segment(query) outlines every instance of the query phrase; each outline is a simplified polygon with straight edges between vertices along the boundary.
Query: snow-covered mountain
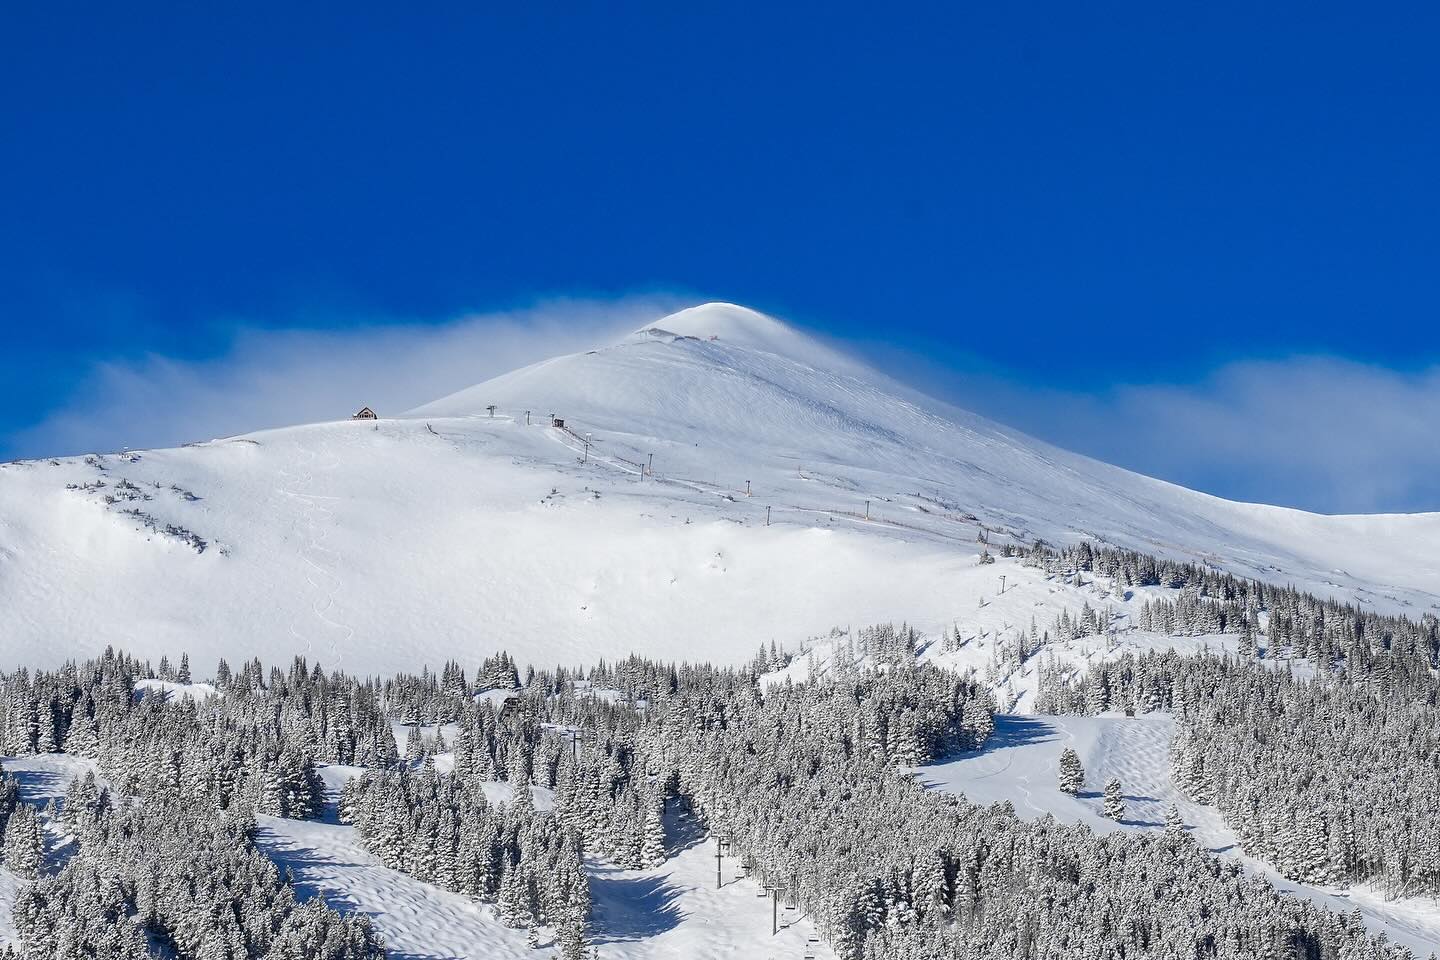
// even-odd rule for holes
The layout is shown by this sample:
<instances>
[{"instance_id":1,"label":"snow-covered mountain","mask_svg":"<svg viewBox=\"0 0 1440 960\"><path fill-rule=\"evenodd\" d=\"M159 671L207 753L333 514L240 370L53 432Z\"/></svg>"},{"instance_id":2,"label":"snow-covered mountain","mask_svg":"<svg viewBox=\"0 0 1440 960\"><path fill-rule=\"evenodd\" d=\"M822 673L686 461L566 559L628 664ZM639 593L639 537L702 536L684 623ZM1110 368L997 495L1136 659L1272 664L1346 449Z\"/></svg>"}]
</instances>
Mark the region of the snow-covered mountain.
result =
<instances>
[{"instance_id":1,"label":"snow-covered mountain","mask_svg":"<svg viewBox=\"0 0 1440 960\"><path fill-rule=\"evenodd\" d=\"M1413 615L1440 608L1440 515L1332 516L1226 501L1071 454L917 393L771 318L729 304L706 304L665 318L617 343L517 370L399 416L299 426L165 450L12 463L0 466L0 667L50 664L116 644L146 656L188 650L197 663L253 656L280 662L297 652L352 671L398 671L455 658L468 665L503 647L523 661L573 663L635 652L662 657L740 661L769 639L790 643L837 626L904 619L932 632L973 610L995 577L974 565L981 528L996 542L1092 538Z\"/></svg>"}]
</instances>

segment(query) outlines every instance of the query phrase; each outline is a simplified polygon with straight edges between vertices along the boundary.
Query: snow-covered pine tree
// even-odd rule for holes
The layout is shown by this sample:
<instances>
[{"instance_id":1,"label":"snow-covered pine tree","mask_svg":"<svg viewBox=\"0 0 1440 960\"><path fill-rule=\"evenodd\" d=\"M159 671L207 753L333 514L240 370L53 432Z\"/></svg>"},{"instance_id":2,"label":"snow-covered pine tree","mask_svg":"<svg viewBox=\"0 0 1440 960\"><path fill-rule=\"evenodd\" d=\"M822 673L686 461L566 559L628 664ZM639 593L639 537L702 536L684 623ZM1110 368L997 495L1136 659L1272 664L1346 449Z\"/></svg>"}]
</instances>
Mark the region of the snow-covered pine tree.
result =
<instances>
[{"instance_id":1,"label":"snow-covered pine tree","mask_svg":"<svg viewBox=\"0 0 1440 960\"><path fill-rule=\"evenodd\" d=\"M649 867L657 866L664 862L666 855L664 821L664 795L657 788L651 787L646 791L644 834L641 851L642 866Z\"/></svg>"},{"instance_id":2,"label":"snow-covered pine tree","mask_svg":"<svg viewBox=\"0 0 1440 960\"><path fill-rule=\"evenodd\" d=\"M17 806L6 821L3 842L6 867L23 877L32 878L37 876L44 859L43 836L38 815L33 807L22 803Z\"/></svg>"},{"instance_id":3,"label":"snow-covered pine tree","mask_svg":"<svg viewBox=\"0 0 1440 960\"><path fill-rule=\"evenodd\" d=\"M1084 787L1085 773L1081 760L1074 749L1068 747L1062 752L1058 766L1058 786L1061 791L1071 795L1077 795Z\"/></svg>"},{"instance_id":4,"label":"snow-covered pine tree","mask_svg":"<svg viewBox=\"0 0 1440 960\"><path fill-rule=\"evenodd\" d=\"M1107 818L1118 821L1123 820L1126 810L1122 785L1118 778L1111 778L1105 785L1104 792L1103 813Z\"/></svg>"}]
</instances>

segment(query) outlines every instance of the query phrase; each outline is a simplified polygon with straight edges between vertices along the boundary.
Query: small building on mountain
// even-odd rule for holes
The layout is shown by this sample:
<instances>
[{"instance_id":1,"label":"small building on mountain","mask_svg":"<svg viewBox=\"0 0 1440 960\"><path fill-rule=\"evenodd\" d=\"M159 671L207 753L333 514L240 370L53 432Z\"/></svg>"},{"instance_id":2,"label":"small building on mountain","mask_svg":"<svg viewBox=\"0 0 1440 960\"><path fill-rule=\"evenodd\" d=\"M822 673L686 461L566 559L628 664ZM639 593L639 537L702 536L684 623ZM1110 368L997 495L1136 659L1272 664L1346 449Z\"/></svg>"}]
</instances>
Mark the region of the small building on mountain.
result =
<instances>
[{"instance_id":1,"label":"small building on mountain","mask_svg":"<svg viewBox=\"0 0 1440 960\"><path fill-rule=\"evenodd\" d=\"M378 420L378 416L370 407L366 406L352 416L351 420Z\"/></svg>"}]
</instances>

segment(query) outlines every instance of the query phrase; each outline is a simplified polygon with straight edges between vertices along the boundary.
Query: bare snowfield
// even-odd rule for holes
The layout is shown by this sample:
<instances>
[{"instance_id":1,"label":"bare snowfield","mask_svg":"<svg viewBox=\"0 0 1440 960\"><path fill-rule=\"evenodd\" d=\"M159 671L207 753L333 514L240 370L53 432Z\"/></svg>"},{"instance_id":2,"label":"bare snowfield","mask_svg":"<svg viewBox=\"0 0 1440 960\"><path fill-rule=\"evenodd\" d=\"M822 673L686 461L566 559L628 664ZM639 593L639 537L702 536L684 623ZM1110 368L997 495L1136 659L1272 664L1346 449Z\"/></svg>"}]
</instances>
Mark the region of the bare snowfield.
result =
<instances>
[{"instance_id":1,"label":"bare snowfield","mask_svg":"<svg viewBox=\"0 0 1440 960\"><path fill-rule=\"evenodd\" d=\"M1247 869L1265 876L1278 890L1309 899L1335 912L1348 913L1358 908L1368 925L1423 957L1440 950L1440 899L1412 898L1387 902L1373 890L1360 886L1341 891L1288 881L1262 861L1242 853L1235 836L1214 808L1188 801L1172 781L1169 748L1176 724L1167 714L1149 714L1131 718L1024 715L996 716L996 732L985 750L917 769L916 776L927 787L963 795L976 804L1010 802L1020 817L1033 820L1048 814L1065 823L1082 823L1097 832L1163 830L1167 807L1175 803L1195 841L1218 855L1239 859ZM1058 759L1066 746L1076 750L1087 773L1085 790L1075 798L1058 788ZM1120 823L1102 816L1103 786L1113 776L1122 782L1127 810Z\"/></svg>"},{"instance_id":2,"label":"bare snowfield","mask_svg":"<svg viewBox=\"0 0 1440 960\"><path fill-rule=\"evenodd\" d=\"M221 656L285 663L296 652L359 673L413 670L454 658L467 667L503 648L523 663L570 664L635 654L736 663L773 638L791 645L839 626L906 620L928 633L972 617L980 592L966 585L982 527L997 543L1094 538L1412 614L1435 608L1440 588L1440 515L1336 517L1224 501L1075 456L917 394L764 316L737 307L713 304L679 313L614 345L524 368L397 418L315 424L161 450L0 464L0 666L46 666L116 645L148 658L188 651L200 676Z\"/></svg>"}]
</instances>

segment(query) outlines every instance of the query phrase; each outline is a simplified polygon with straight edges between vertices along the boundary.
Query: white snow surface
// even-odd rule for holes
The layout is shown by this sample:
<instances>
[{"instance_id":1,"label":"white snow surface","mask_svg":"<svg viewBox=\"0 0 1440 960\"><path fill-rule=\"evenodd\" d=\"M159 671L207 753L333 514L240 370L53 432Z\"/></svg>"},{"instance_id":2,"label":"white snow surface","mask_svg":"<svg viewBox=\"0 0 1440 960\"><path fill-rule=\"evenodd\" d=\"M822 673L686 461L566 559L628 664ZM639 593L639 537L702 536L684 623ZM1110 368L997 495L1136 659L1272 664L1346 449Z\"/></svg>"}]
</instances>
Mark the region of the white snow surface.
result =
<instances>
[{"instance_id":1,"label":"white snow surface","mask_svg":"<svg viewBox=\"0 0 1440 960\"><path fill-rule=\"evenodd\" d=\"M986 749L918 769L915 776L926 786L962 795L981 805L1009 801L1019 817L1032 820L1048 814L1065 823L1082 823L1097 832L1163 830L1166 809L1174 802L1196 842L1218 855L1237 858L1247 869L1265 877L1280 891L1311 900L1330 910L1346 914L1358 908L1368 926L1423 957L1440 951L1440 899L1426 897L1387 901L1374 890L1360 885L1344 890L1307 885L1285 879L1264 862L1243 853L1234 834L1215 808L1191 802L1171 781L1169 753L1176 722L1169 714L1149 714L1131 718L1115 715L1092 717L1033 715L996 715L997 729ZM1080 796L1074 798L1058 789L1058 759L1066 746L1076 750L1086 771L1086 785ZM1113 776L1121 781L1127 809L1120 823L1102 816L1103 786Z\"/></svg>"},{"instance_id":2,"label":"white snow surface","mask_svg":"<svg viewBox=\"0 0 1440 960\"><path fill-rule=\"evenodd\" d=\"M74 779L81 778L89 771L105 782L95 761L63 753L40 754L0 758L0 767L16 781L19 799L40 808L52 800L63 801L65 793Z\"/></svg>"},{"instance_id":3,"label":"white snow surface","mask_svg":"<svg viewBox=\"0 0 1440 960\"><path fill-rule=\"evenodd\" d=\"M210 683L197 683L183 684L151 678L135 680L134 687L138 698L151 693L163 697L166 701L182 698L188 698L199 701L216 695L218 689Z\"/></svg>"},{"instance_id":4,"label":"white snow surface","mask_svg":"<svg viewBox=\"0 0 1440 960\"><path fill-rule=\"evenodd\" d=\"M592 880L591 940L606 960L667 960L678 957L712 960L737 957L803 957L830 960L834 955L822 944L808 942L816 933L808 921L793 910L782 910L780 934L771 936L772 906L759 887L738 875L736 861L727 857L722 866L724 886L717 890L714 846L701 838L684 818L676 814L667 821L669 857L661 866L644 870L621 870L595 860L586 861ZM261 816L256 844L279 864L292 868L301 897L320 896L336 909L368 915L386 942L387 956L395 960L508 960L543 956L527 946L525 931L505 927L493 907L388 869L362 846L353 826ZM347 777L347 769L329 768L321 773L334 790Z\"/></svg>"},{"instance_id":5,"label":"white snow surface","mask_svg":"<svg viewBox=\"0 0 1440 960\"><path fill-rule=\"evenodd\" d=\"M6 868L0 866L0 946L19 946L20 942L18 931L14 923L12 911L17 898L26 881Z\"/></svg>"},{"instance_id":6,"label":"white snow surface","mask_svg":"<svg viewBox=\"0 0 1440 960\"><path fill-rule=\"evenodd\" d=\"M903 619L932 634L976 610L972 597L954 587L973 567L982 523L993 542L1094 538L1411 614L1435 609L1440 591L1440 514L1331 517L1217 499L1074 455L918 394L770 318L733 305L708 304L660 320L618 343L518 370L396 418L315 424L161 450L0 464L0 668L50 666L115 645L150 658L187 651L200 676L221 656L285 664L294 653L357 673L408 671L454 658L471 670L485 655L506 648L523 663L572 665L628 655L736 663L773 638L791 644L837 627ZM336 398L337 408L359 408L365 397Z\"/></svg>"},{"instance_id":7,"label":"white snow surface","mask_svg":"<svg viewBox=\"0 0 1440 960\"><path fill-rule=\"evenodd\" d=\"M383 866L360 842L353 827L324 822L289 820L262 815L258 818L257 845L277 863L294 871L296 891L303 897L321 896L327 904L342 912L367 915L386 942L387 956L396 960L448 960L475 957L490 960L507 960L535 954L528 946L523 932L503 927L492 908L459 894L451 893Z\"/></svg>"}]
</instances>

